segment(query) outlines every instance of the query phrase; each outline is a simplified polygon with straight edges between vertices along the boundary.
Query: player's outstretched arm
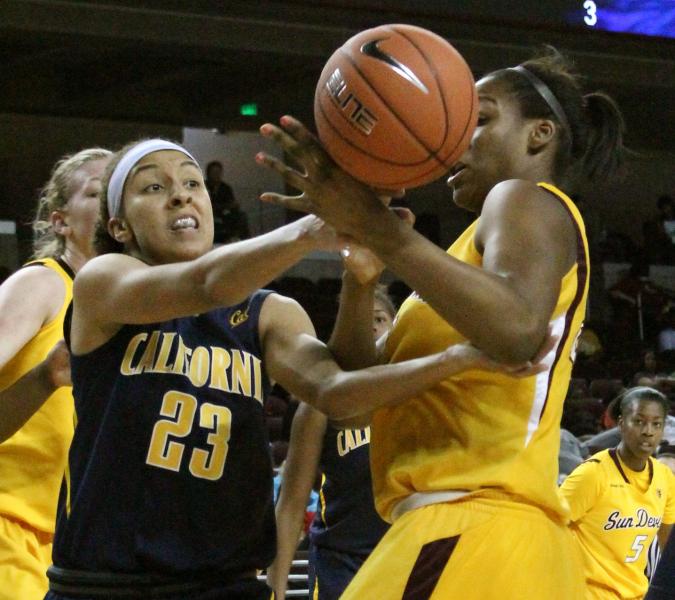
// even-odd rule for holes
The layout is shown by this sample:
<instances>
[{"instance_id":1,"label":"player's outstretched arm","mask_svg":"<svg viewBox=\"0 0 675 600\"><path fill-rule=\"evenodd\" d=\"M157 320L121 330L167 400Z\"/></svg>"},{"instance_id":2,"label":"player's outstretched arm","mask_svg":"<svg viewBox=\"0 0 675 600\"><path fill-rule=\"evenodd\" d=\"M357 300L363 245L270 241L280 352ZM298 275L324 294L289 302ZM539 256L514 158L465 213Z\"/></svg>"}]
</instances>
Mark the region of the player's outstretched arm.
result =
<instances>
[{"instance_id":1,"label":"player's outstretched arm","mask_svg":"<svg viewBox=\"0 0 675 600\"><path fill-rule=\"evenodd\" d=\"M327 421L326 416L302 402L293 417L288 454L284 463L279 497L276 506L277 536L277 554L267 573L267 583L274 590L276 598L284 598L291 566L299 541L308 499L317 473Z\"/></svg>"},{"instance_id":2,"label":"player's outstretched arm","mask_svg":"<svg viewBox=\"0 0 675 600\"><path fill-rule=\"evenodd\" d=\"M230 306L241 302L253 292L268 283L315 249L335 249L337 245L335 233L316 217L308 216L258 237L219 247L193 260L166 264L151 265L127 254L105 254L90 261L77 275L74 286L74 310L72 348L75 353L86 352L104 341L123 324L151 323L204 312L222 306ZM92 330L100 333L100 341L90 334ZM82 338L87 338L88 344L81 343ZM79 323L83 330L77 329Z\"/></svg>"},{"instance_id":3,"label":"player's outstretched arm","mask_svg":"<svg viewBox=\"0 0 675 600\"><path fill-rule=\"evenodd\" d=\"M362 417L382 407L396 405L420 393L431 386L457 373L471 369L505 370L517 376L528 376L537 372L541 367L527 363L510 368L497 365L476 348L467 344L458 344L439 353L398 363L374 366L356 371L344 371L338 366L326 345L316 339L312 324L304 310L293 300L273 294L265 300L260 319L260 328L266 367L271 378L279 383L288 391L345 427L363 426Z\"/></svg>"}]
</instances>

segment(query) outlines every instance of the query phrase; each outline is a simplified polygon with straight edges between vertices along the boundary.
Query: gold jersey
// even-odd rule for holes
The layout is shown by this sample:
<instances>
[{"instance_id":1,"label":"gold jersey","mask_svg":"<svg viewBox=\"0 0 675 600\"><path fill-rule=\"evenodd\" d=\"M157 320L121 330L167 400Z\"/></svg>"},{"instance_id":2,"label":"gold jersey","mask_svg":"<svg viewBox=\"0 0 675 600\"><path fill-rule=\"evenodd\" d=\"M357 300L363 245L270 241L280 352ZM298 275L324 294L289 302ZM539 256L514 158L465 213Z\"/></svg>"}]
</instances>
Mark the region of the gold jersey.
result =
<instances>
[{"instance_id":1,"label":"gold jersey","mask_svg":"<svg viewBox=\"0 0 675 600\"><path fill-rule=\"evenodd\" d=\"M586 585L615 591L618 597L625 598L641 597L647 592L648 582L645 572L648 556L648 550L662 523L669 524L675 522L675 477L667 466L651 458L642 472L635 472L625 465L615 449L599 452L576 468L563 482L561 489L571 508L571 528L582 550Z\"/></svg>"},{"instance_id":2,"label":"gold jersey","mask_svg":"<svg viewBox=\"0 0 675 600\"><path fill-rule=\"evenodd\" d=\"M418 396L398 406L377 411L374 415L371 430L371 464L377 510L387 520L391 520L394 506L413 493L463 490L473 493L491 490L513 495L564 517L566 513L557 485L561 413L571 374L574 346L585 312L588 287L588 249L583 221L572 201L554 186L540 183L552 196L551 201L561 202L574 222L578 236L578 259L562 279L559 297L551 318L554 333L560 336L555 348L547 357L548 369L535 376L519 379L497 373L475 370L465 372L447 379ZM414 293L402 304L387 343L387 352L393 363L441 351L449 346L467 340ZM449 255L476 267L482 267L482 257L476 249L474 237L480 216L447 251Z\"/></svg>"},{"instance_id":3,"label":"gold jersey","mask_svg":"<svg viewBox=\"0 0 675 600\"><path fill-rule=\"evenodd\" d=\"M25 523L38 530L49 533L54 533L57 501L73 431L74 406L71 387L61 387L53 393L36 413L10 438L0 445L0 514ZM72 297L72 275L66 264L47 257L29 264L41 264L57 273L64 281L65 295L63 305L56 317L42 327L39 331L0 372L0 389L6 389L43 360L56 343L63 337L63 323L65 314Z\"/></svg>"}]
</instances>

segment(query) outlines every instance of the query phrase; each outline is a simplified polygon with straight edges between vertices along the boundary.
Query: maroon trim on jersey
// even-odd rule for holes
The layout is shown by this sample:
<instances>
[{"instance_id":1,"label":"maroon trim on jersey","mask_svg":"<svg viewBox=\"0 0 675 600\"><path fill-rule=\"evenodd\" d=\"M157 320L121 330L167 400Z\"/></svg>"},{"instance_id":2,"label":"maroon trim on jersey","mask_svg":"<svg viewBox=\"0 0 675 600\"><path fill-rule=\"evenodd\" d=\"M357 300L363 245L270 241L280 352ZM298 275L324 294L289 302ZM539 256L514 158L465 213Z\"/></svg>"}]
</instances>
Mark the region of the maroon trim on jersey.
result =
<instances>
[{"instance_id":1,"label":"maroon trim on jersey","mask_svg":"<svg viewBox=\"0 0 675 600\"><path fill-rule=\"evenodd\" d=\"M625 473L620 462L618 454L618 447L614 447L616 448L609 449L608 452L619 472L626 483L631 484ZM653 478L654 470L652 460L650 457L647 461L649 472L649 481L648 485L651 485Z\"/></svg>"},{"instance_id":2,"label":"maroon trim on jersey","mask_svg":"<svg viewBox=\"0 0 675 600\"><path fill-rule=\"evenodd\" d=\"M401 600L428 600L432 593L459 540L460 535L432 541L422 546L408 579L403 595Z\"/></svg>"},{"instance_id":3,"label":"maroon trim on jersey","mask_svg":"<svg viewBox=\"0 0 675 600\"><path fill-rule=\"evenodd\" d=\"M546 395L539 417L539 423L541 422L550 396L551 387L555 370L559 363L563 349L569 337L573 318L582 300L588 276L588 267L582 233L580 228L572 212L563 199L552 191L542 187L539 188L548 192L557 199L568 214L575 229L577 240L577 288L575 296L566 314L564 329L550 371Z\"/></svg>"}]
</instances>

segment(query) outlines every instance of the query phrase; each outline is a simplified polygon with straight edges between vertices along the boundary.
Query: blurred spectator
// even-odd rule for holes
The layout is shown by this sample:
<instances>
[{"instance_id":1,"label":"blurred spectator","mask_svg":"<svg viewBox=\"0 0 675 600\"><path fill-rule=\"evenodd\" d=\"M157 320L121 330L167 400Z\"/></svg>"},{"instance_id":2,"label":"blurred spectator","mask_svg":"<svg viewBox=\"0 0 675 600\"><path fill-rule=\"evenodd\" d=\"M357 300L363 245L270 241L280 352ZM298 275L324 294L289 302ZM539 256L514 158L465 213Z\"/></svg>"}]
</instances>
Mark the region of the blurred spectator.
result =
<instances>
[{"instance_id":1,"label":"blurred spectator","mask_svg":"<svg viewBox=\"0 0 675 600\"><path fill-rule=\"evenodd\" d=\"M643 365L641 370L634 374L632 381L633 385L652 387L668 395L675 390L675 378L673 378L667 369L663 367L661 357L666 355L662 353L657 353L650 348L643 351Z\"/></svg>"},{"instance_id":2,"label":"blurred spectator","mask_svg":"<svg viewBox=\"0 0 675 600\"><path fill-rule=\"evenodd\" d=\"M216 160L207 164L205 182L212 203L214 220L214 244L224 244L249 238L250 232L247 215L241 209L235 198L231 187L222 180L222 164Z\"/></svg>"},{"instance_id":3,"label":"blurred spectator","mask_svg":"<svg viewBox=\"0 0 675 600\"><path fill-rule=\"evenodd\" d=\"M594 436L599 430L599 422L605 409L600 400L595 399L585 396L578 397L568 396L565 401L563 411L561 427L566 430L579 439L586 436Z\"/></svg>"},{"instance_id":4,"label":"blurred spectator","mask_svg":"<svg viewBox=\"0 0 675 600\"><path fill-rule=\"evenodd\" d=\"M645 348L642 353L642 360L641 369L633 375L632 381L633 385L642 385L651 386L654 384L656 377L664 375L666 373L661 373L658 367L658 363L656 351L652 348Z\"/></svg>"},{"instance_id":5,"label":"blurred spectator","mask_svg":"<svg viewBox=\"0 0 675 600\"><path fill-rule=\"evenodd\" d=\"M643 226L644 246L647 260L652 264L675 264L675 203L672 197L667 195L663 195L658 198L657 203L658 214L656 218L645 222Z\"/></svg>"},{"instance_id":6,"label":"blurred spectator","mask_svg":"<svg viewBox=\"0 0 675 600\"><path fill-rule=\"evenodd\" d=\"M641 259L634 261L629 270L619 281L610 288L609 293L613 311L613 321L612 326L621 341L632 340L652 340L656 337L662 312L669 302L669 294L657 286L649 278L649 265Z\"/></svg>"}]
</instances>

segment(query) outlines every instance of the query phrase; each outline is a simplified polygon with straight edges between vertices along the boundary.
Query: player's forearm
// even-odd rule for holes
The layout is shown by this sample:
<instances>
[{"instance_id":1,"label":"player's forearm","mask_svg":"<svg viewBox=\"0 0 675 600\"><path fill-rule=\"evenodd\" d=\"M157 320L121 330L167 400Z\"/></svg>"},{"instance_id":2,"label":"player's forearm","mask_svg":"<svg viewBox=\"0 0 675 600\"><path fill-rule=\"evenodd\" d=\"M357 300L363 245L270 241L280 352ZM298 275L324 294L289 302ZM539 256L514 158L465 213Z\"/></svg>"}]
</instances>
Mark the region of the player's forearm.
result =
<instances>
[{"instance_id":1,"label":"player's forearm","mask_svg":"<svg viewBox=\"0 0 675 600\"><path fill-rule=\"evenodd\" d=\"M317 247L316 241L303 225L307 220L295 222L258 237L224 246L209 253L195 262L193 276L198 288L214 305L229 306L241 302L254 291L264 286L288 269Z\"/></svg>"},{"instance_id":2,"label":"player's forearm","mask_svg":"<svg viewBox=\"0 0 675 600\"><path fill-rule=\"evenodd\" d=\"M348 370L366 367L375 364L376 359L372 328L373 297L376 281L362 286L352 274L347 271L343 274L338 313L330 340L327 344L336 361L343 369Z\"/></svg>"},{"instance_id":3,"label":"player's forearm","mask_svg":"<svg viewBox=\"0 0 675 600\"><path fill-rule=\"evenodd\" d=\"M289 574L304 522L304 516L305 504L301 501L285 498L281 495L276 509L277 531L277 552L274 560L267 571L267 578L268 586L272 588L278 598L284 598Z\"/></svg>"},{"instance_id":4,"label":"player's forearm","mask_svg":"<svg viewBox=\"0 0 675 600\"><path fill-rule=\"evenodd\" d=\"M336 373L333 377L327 379L314 398L303 399L325 414L333 421L344 423L355 418L368 415L377 409L396 405L421 393L430 387L453 375L476 366L475 358L464 353L459 346L454 346L443 352L394 364L380 365L357 371Z\"/></svg>"},{"instance_id":5,"label":"player's forearm","mask_svg":"<svg viewBox=\"0 0 675 600\"><path fill-rule=\"evenodd\" d=\"M56 389L50 379L45 364L40 364L28 372L9 387L0 392L0 444L8 439L22 427L44 403Z\"/></svg>"}]
</instances>

